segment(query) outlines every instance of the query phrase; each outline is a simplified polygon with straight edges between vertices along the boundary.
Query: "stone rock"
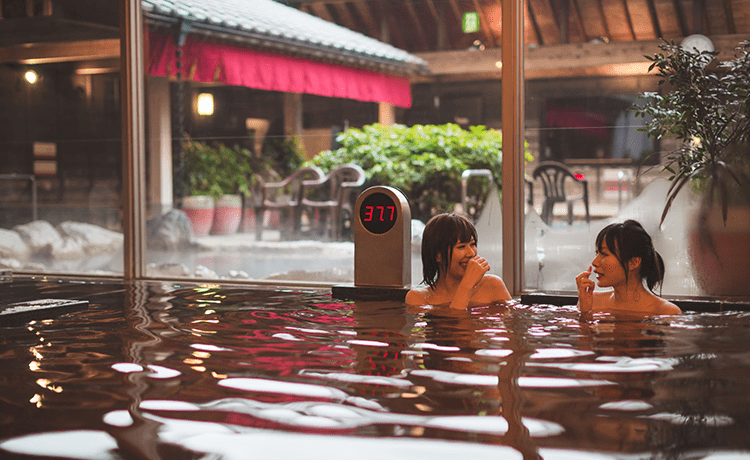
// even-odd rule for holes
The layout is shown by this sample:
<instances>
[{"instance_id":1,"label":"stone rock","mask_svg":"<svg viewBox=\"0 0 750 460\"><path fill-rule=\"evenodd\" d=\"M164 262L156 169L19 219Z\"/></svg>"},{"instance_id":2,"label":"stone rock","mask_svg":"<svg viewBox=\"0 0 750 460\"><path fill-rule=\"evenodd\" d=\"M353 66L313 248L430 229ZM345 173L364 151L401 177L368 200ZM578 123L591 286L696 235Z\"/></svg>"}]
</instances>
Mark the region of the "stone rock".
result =
<instances>
[{"instance_id":1,"label":"stone rock","mask_svg":"<svg viewBox=\"0 0 750 460\"><path fill-rule=\"evenodd\" d=\"M197 278L206 278L211 279L211 278L215 279L219 277L216 272L202 265L198 265L195 269L194 276Z\"/></svg>"},{"instance_id":2,"label":"stone rock","mask_svg":"<svg viewBox=\"0 0 750 460\"><path fill-rule=\"evenodd\" d=\"M122 250L124 237L121 233L113 231L91 224L79 222L67 221L62 223L58 226L58 230L66 239L70 239L79 244L82 249L87 255L108 254L112 254Z\"/></svg>"},{"instance_id":3,"label":"stone rock","mask_svg":"<svg viewBox=\"0 0 750 460\"><path fill-rule=\"evenodd\" d=\"M241 270L240 271L234 270L230 270L228 276L232 279L240 279L244 280L251 279L250 275L246 272Z\"/></svg>"},{"instance_id":4,"label":"stone rock","mask_svg":"<svg viewBox=\"0 0 750 460\"><path fill-rule=\"evenodd\" d=\"M44 264L39 263L35 262L29 262L25 264L24 264L21 269L22 271L37 272L45 272L46 268Z\"/></svg>"},{"instance_id":5,"label":"stone rock","mask_svg":"<svg viewBox=\"0 0 750 460\"><path fill-rule=\"evenodd\" d=\"M17 232L0 228L0 259L4 258L19 259L25 259L28 257L30 250L28 246Z\"/></svg>"},{"instance_id":6,"label":"stone rock","mask_svg":"<svg viewBox=\"0 0 750 460\"><path fill-rule=\"evenodd\" d=\"M186 214L180 210L172 209L160 217L151 219L147 223L147 244L149 249L171 251L181 250L190 247L194 234L191 224Z\"/></svg>"},{"instance_id":7,"label":"stone rock","mask_svg":"<svg viewBox=\"0 0 750 460\"><path fill-rule=\"evenodd\" d=\"M59 241L53 243L49 249L49 254L53 259L62 260L78 260L84 258L86 254L84 247L79 241L73 238L64 238Z\"/></svg>"},{"instance_id":8,"label":"stone rock","mask_svg":"<svg viewBox=\"0 0 750 460\"><path fill-rule=\"evenodd\" d=\"M63 244L61 235L48 221L38 220L25 224L16 226L12 229L19 234L22 239L28 246L32 254L44 256L49 256L54 246Z\"/></svg>"},{"instance_id":9,"label":"stone rock","mask_svg":"<svg viewBox=\"0 0 750 460\"><path fill-rule=\"evenodd\" d=\"M0 258L0 268L15 270L19 270L22 266L21 262L19 260L12 258Z\"/></svg>"}]
</instances>

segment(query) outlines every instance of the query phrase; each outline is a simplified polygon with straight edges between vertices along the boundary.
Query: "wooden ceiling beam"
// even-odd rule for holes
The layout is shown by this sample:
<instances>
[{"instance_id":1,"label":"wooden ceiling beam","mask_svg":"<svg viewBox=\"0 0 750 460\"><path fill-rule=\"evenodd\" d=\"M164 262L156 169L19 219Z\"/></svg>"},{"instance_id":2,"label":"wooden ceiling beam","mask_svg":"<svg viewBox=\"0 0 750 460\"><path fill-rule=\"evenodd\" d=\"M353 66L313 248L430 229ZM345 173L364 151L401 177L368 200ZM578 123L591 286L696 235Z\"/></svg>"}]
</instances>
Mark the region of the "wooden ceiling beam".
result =
<instances>
[{"instance_id":1,"label":"wooden ceiling beam","mask_svg":"<svg viewBox=\"0 0 750 460\"><path fill-rule=\"evenodd\" d=\"M680 33L682 36L686 36L690 34L690 29L687 25L687 22L684 9L683 9L679 0L673 0L672 3L677 17L679 21L680 29Z\"/></svg>"},{"instance_id":2,"label":"wooden ceiling beam","mask_svg":"<svg viewBox=\"0 0 750 460\"><path fill-rule=\"evenodd\" d=\"M530 8L529 2L525 2L525 38L526 43L541 43L540 31L533 12Z\"/></svg>"},{"instance_id":3,"label":"wooden ceiling beam","mask_svg":"<svg viewBox=\"0 0 750 460\"><path fill-rule=\"evenodd\" d=\"M102 39L100 40L90 40L71 42L47 42L7 46L0 48L0 62L15 62L23 64L36 64L106 59L120 57L120 39Z\"/></svg>"},{"instance_id":4,"label":"wooden ceiling beam","mask_svg":"<svg viewBox=\"0 0 750 460\"><path fill-rule=\"evenodd\" d=\"M597 9L599 14L601 18L601 22L605 31L605 36L607 39L611 39L612 35L602 3L603 0L597 0Z\"/></svg>"},{"instance_id":5,"label":"wooden ceiling beam","mask_svg":"<svg viewBox=\"0 0 750 460\"><path fill-rule=\"evenodd\" d=\"M351 30L360 32L364 32L364 28L359 21L355 20L355 19L348 7L347 4L341 3L333 3L332 6L335 12L338 17L338 24Z\"/></svg>"},{"instance_id":6,"label":"wooden ceiling beam","mask_svg":"<svg viewBox=\"0 0 750 460\"><path fill-rule=\"evenodd\" d=\"M557 5L553 5L553 12L555 15L555 20L558 26L560 36L559 41L561 43L570 43L570 4L568 0L560 0Z\"/></svg>"},{"instance_id":7,"label":"wooden ceiling beam","mask_svg":"<svg viewBox=\"0 0 750 460\"><path fill-rule=\"evenodd\" d=\"M438 12L433 0L426 0L427 7L436 23L440 20L440 15Z\"/></svg>"},{"instance_id":8,"label":"wooden ceiling beam","mask_svg":"<svg viewBox=\"0 0 750 460\"><path fill-rule=\"evenodd\" d=\"M560 35L560 31L554 15L553 9L548 0L527 0L528 6L533 15L538 28L539 45L549 45L559 43Z\"/></svg>"},{"instance_id":9,"label":"wooden ceiling beam","mask_svg":"<svg viewBox=\"0 0 750 460\"><path fill-rule=\"evenodd\" d=\"M731 3L731 0L723 0L722 3L726 20L727 30L729 34L736 34L737 30L736 25L734 19L734 15Z\"/></svg>"},{"instance_id":10,"label":"wooden ceiling beam","mask_svg":"<svg viewBox=\"0 0 750 460\"><path fill-rule=\"evenodd\" d=\"M583 41L588 41L591 39L587 33L585 26L582 19L579 5L577 0L570 0L571 4L570 10L571 14L572 21L575 25L580 34Z\"/></svg>"},{"instance_id":11,"label":"wooden ceiling beam","mask_svg":"<svg viewBox=\"0 0 750 460\"><path fill-rule=\"evenodd\" d=\"M494 37L492 32L492 28L489 19L485 13L485 9L480 5L479 0L472 0L475 10L479 15L481 27L481 31L486 41L485 45L489 47L494 47L498 46L498 44Z\"/></svg>"},{"instance_id":12,"label":"wooden ceiling beam","mask_svg":"<svg viewBox=\"0 0 750 460\"><path fill-rule=\"evenodd\" d=\"M384 42L405 50L409 49L406 41L403 35L403 31L397 19L398 14L389 14L384 5L385 4L380 2L376 4L381 21L381 32L379 35L378 39ZM398 5L393 4L389 4L390 8L394 8Z\"/></svg>"},{"instance_id":13,"label":"wooden ceiling beam","mask_svg":"<svg viewBox=\"0 0 750 460\"><path fill-rule=\"evenodd\" d=\"M448 4L453 14L452 15L453 23L461 25L462 21L462 12L456 0L448 0ZM451 48L451 43L455 47L460 40L459 36L463 33L460 29L460 27L457 27L453 34L447 33L449 39L450 39L445 49ZM451 22L449 18L447 12L446 15L445 20L446 26L446 30ZM449 30L445 31L449 33Z\"/></svg>"},{"instance_id":14,"label":"wooden ceiling beam","mask_svg":"<svg viewBox=\"0 0 750 460\"><path fill-rule=\"evenodd\" d=\"M607 44L580 43L576 44L560 44L529 48L525 52L525 61L524 73L527 79L533 79L599 75L619 76L628 75L646 75L651 62L643 57L658 52L658 45L662 44L661 40L648 40L635 42L611 42ZM437 52L413 53L428 62L430 75L414 77L412 82L422 82L437 79L444 81L452 79L471 80L501 77L501 48L489 48L482 52L461 50ZM730 58L739 42L747 38L743 34L712 36L716 49L720 51L719 60Z\"/></svg>"},{"instance_id":15,"label":"wooden ceiling beam","mask_svg":"<svg viewBox=\"0 0 750 460\"><path fill-rule=\"evenodd\" d=\"M653 16L649 6L649 0L627 0L625 4L627 18L635 40L646 40L659 38L660 35L657 34Z\"/></svg>"},{"instance_id":16,"label":"wooden ceiling beam","mask_svg":"<svg viewBox=\"0 0 750 460\"><path fill-rule=\"evenodd\" d=\"M446 50L448 46L447 14L446 13L446 0L435 0L439 3L436 6L434 0L427 0L428 8L431 13L436 26L436 33L435 50Z\"/></svg>"},{"instance_id":17,"label":"wooden ceiling beam","mask_svg":"<svg viewBox=\"0 0 750 460\"><path fill-rule=\"evenodd\" d=\"M411 32L415 34L418 41L420 45L421 49L430 49L430 44L428 40L424 29L421 22L420 16L415 9L413 2L405 2L407 13L413 25L413 28L411 28Z\"/></svg>"},{"instance_id":18,"label":"wooden ceiling beam","mask_svg":"<svg viewBox=\"0 0 750 460\"><path fill-rule=\"evenodd\" d=\"M457 0L449 0L449 3L454 14L455 18L458 23L461 23L462 17L462 12L457 2Z\"/></svg>"},{"instance_id":19,"label":"wooden ceiling beam","mask_svg":"<svg viewBox=\"0 0 750 460\"><path fill-rule=\"evenodd\" d=\"M373 19L373 14L364 0L355 0L353 3L354 8L365 28L367 32L367 35L374 38L378 38L379 34L379 28L375 19Z\"/></svg>"},{"instance_id":20,"label":"wooden ceiling beam","mask_svg":"<svg viewBox=\"0 0 750 460\"><path fill-rule=\"evenodd\" d=\"M656 38L660 38L663 37L663 33L661 27L654 0L647 0L647 5L651 19L653 25Z\"/></svg>"},{"instance_id":21,"label":"wooden ceiling beam","mask_svg":"<svg viewBox=\"0 0 750 460\"><path fill-rule=\"evenodd\" d=\"M335 23L334 19L328 10L325 4L316 2L303 5L303 9L310 14L317 16L325 20L330 22Z\"/></svg>"}]
</instances>

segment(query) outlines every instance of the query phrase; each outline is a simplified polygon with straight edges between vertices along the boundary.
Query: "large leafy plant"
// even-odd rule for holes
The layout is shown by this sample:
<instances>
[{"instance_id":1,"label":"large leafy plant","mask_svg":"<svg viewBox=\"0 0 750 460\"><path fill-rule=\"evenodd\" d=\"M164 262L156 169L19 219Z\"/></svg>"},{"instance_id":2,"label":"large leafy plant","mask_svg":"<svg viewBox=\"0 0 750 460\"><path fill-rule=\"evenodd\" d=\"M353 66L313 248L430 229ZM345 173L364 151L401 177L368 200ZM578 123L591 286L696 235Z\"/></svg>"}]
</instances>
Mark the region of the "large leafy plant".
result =
<instances>
[{"instance_id":1,"label":"large leafy plant","mask_svg":"<svg viewBox=\"0 0 750 460\"><path fill-rule=\"evenodd\" d=\"M183 143L184 169L188 195L207 195L217 198L223 195L240 193L249 197L251 193L250 187L254 182L254 170L258 168L259 160L255 159L249 150L237 146L229 147L221 143L210 144L186 138Z\"/></svg>"},{"instance_id":2,"label":"large leafy plant","mask_svg":"<svg viewBox=\"0 0 750 460\"><path fill-rule=\"evenodd\" d=\"M682 147L668 155L665 170L671 173L672 182L661 218L662 224L680 190L689 182L705 190L709 204L718 196L725 222L732 189L748 193L748 180L747 169L750 152L747 144L750 139L750 40L743 41L736 50L734 59L711 66L719 52L689 50L666 40L659 48L663 51L647 58L652 62L648 71L656 69L660 85L668 86L668 90L661 93L649 92L641 96L640 103L632 108L637 114L647 120L645 129L650 136L658 139L666 135L673 135L682 142Z\"/></svg>"},{"instance_id":3,"label":"large leafy plant","mask_svg":"<svg viewBox=\"0 0 750 460\"><path fill-rule=\"evenodd\" d=\"M263 146L263 158L267 160L270 167L282 178L287 176L298 170L305 160L304 153L300 147L299 137L292 135L286 136L271 136L267 138Z\"/></svg>"},{"instance_id":4,"label":"large leafy plant","mask_svg":"<svg viewBox=\"0 0 750 460\"><path fill-rule=\"evenodd\" d=\"M379 184L393 186L404 192L411 204L413 217L425 221L435 213L450 210L461 200L461 175L465 169L490 169L499 189L501 177L502 158L502 136L499 131L488 129L483 126L472 126L467 131L456 124L407 126L403 125L384 126L379 124L373 124L360 129L352 128L339 135L337 139L341 147L335 150L323 152L310 162L328 171L338 165L352 162L361 166L366 171L367 185ZM485 197L490 187L485 183L476 194ZM528 161L534 158L527 154Z\"/></svg>"}]
</instances>

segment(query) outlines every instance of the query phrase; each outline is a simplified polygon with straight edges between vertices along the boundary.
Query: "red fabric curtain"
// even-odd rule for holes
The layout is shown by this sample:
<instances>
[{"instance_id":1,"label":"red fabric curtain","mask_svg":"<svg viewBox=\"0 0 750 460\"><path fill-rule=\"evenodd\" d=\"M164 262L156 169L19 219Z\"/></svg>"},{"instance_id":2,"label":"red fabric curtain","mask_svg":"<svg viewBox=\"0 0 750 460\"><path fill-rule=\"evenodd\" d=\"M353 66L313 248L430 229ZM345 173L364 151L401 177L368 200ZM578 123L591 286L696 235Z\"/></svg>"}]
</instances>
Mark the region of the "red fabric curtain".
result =
<instances>
[{"instance_id":1,"label":"red fabric curtain","mask_svg":"<svg viewBox=\"0 0 750 460\"><path fill-rule=\"evenodd\" d=\"M313 94L322 96L345 98L370 102L386 102L406 109L411 106L411 87L407 78L270 53L223 44L204 42L188 37L183 48L183 75L197 82L222 82L228 85L252 87L256 89ZM173 76L177 73L175 52L177 47L171 36L149 32L149 46L150 51L149 74L156 76Z\"/></svg>"}]
</instances>

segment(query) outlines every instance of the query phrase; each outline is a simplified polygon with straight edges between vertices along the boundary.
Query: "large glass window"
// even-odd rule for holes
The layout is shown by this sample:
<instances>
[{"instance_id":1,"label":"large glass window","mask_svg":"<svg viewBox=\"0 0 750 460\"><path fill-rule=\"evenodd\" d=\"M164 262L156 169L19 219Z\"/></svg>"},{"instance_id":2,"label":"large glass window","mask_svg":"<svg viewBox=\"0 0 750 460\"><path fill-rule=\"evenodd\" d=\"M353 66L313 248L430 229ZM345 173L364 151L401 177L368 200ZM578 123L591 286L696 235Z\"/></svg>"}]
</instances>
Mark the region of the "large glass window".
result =
<instances>
[{"instance_id":1,"label":"large glass window","mask_svg":"<svg viewBox=\"0 0 750 460\"><path fill-rule=\"evenodd\" d=\"M343 195L343 213L338 215L339 228L335 230L329 208L296 208L301 180L312 180L312 176L297 173L319 152L334 147L336 134L350 127L358 127L377 122L377 104L311 95L301 95L229 85L203 85L173 77L149 76L147 80L147 107L148 207L146 275L152 277L178 277L259 281L346 282L353 281L353 248L351 228L351 212L359 187ZM329 194L315 199L308 191L307 197L321 201L340 198L330 195L330 182L317 192ZM298 109L300 122L295 134L288 118ZM265 185L285 182L289 184L282 189L270 188ZM322 180L327 171L320 170ZM262 206L264 199L272 205Z\"/></svg>"},{"instance_id":2,"label":"large glass window","mask_svg":"<svg viewBox=\"0 0 750 460\"><path fill-rule=\"evenodd\" d=\"M501 171L497 168L468 178L462 204L462 171L473 168L471 159L442 173L440 159L419 167L421 153L447 155L449 149L435 150L440 138L423 142L428 147L386 146L386 129L374 128L381 136L361 148L371 150L366 160L353 161L364 177L334 175L337 165L333 162L309 164L322 152L340 147L337 135L346 131L377 125L452 125L459 131L483 125L493 132L497 145L486 164L500 165L500 67L497 58L479 81L463 82L460 77L444 82L436 77L411 80L409 103L391 102L392 94L398 94L399 85L389 85L383 95L332 97L317 91L282 91L264 87L264 81L252 81L254 52L272 56L282 66L289 57L326 62L325 59L242 39L227 28L222 36L200 26L179 28L171 22L183 12L177 10L162 16L145 2L148 76L146 77L148 211L146 276L276 282L353 282L353 208L358 193L372 185L397 185L390 180L414 175L412 281L417 285L423 277L420 258L421 229L433 213L465 208L480 225L480 244L492 260L493 272L501 274L499 193ZM497 7L487 17L494 30L461 31L462 14L477 6L468 0L417 7L413 2L387 2L377 6L356 5L367 26L351 20L353 16L323 14L331 9L339 12L351 9L341 5L313 5L313 2L288 2L288 13L315 15L378 40L367 45L391 52L393 46L411 53L454 48L463 54L481 52L486 41L496 48L499 42ZM403 71L363 66L362 62L334 60L331 66L364 72L354 86L370 90L366 83L373 75L378 79L399 78ZM246 75L240 84L229 82L231 71L221 54L231 48ZM323 184L311 190L305 190L303 207L298 196L303 179ZM462 154L470 158L473 151L470 139L461 141ZM388 156L396 152L412 163L399 174L403 159ZM304 67L292 72L303 75L299 80L315 79ZM419 23L423 33L413 36L410 24ZM337 79L325 83L332 86L347 86ZM372 169L389 170L379 176L373 176ZM279 28L288 22L278 16Z\"/></svg>"},{"instance_id":3,"label":"large glass window","mask_svg":"<svg viewBox=\"0 0 750 460\"><path fill-rule=\"evenodd\" d=\"M119 51L119 9L117 0L92 1L78 0L60 2L46 1L3 1L0 23L0 123L0 267L20 272L70 273L81 274L123 274L122 197L122 156Z\"/></svg>"},{"instance_id":4,"label":"large glass window","mask_svg":"<svg viewBox=\"0 0 750 460\"><path fill-rule=\"evenodd\" d=\"M680 145L668 137L655 141L642 131L647 120L635 117L633 105L643 103L638 97L645 92L670 90L658 85L658 78L647 70L650 62L643 56L658 53L661 38L680 42L687 34L700 32L701 15L713 12L681 8L681 2L651 11L648 20L635 22L632 15L643 13L638 7L623 9L620 2L603 1L598 12L573 8L563 10L552 18L552 23L541 21L547 14L538 2L526 2L527 29L525 129L528 143L535 160L526 166L527 210L525 225L525 289L532 291L575 291L575 276L588 268L595 254L595 237L605 225L630 219L638 220L652 237L656 248L664 258L666 267L662 293L669 295L693 295L699 292L688 255L687 231L696 203L688 191L681 196L662 226L660 221L671 173L662 170L669 152Z\"/></svg>"},{"instance_id":5,"label":"large glass window","mask_svg":"<svg viewBox=\"0 0 750 460\"><path fill-rule=\"evenodd\" d=\"M167 13L165 3L143 0L144 28L146 159L146 254L142 259L144 276L261 281L348 282L353 278L352 209L357 193L378 182L368 173L345 198L331 199L332 187L322 186L307 198L321 206L292 207L301 179L325 180L331 165L316 171L308 162L324 151L340 147L337 134L375 124L408 126L452 124L467 132L478 126L497 131L503 129L501 91L502 2L466 0L380 3L294 0L282 6L337 24L424 60L426 72L403 71L355 61L362 56L301 56L293 41L270 45L216 29L180 25L179 12ZM668 152L680 145L670 138L652 140L639 130L645 123L630 110L644 91L662 91L642 55L657 52L660 37L680 42L686 35L709 34L721 58L729 58L746 27L730 9L699 8L681 1L658 8L606 0L597 9L572 5L549 8L548 2L518 2L523 12L525 56L524 149L531 157L522 159L524 200L523 290L574 291L573 277L590 264L596 234L606 224L631 218L641 220L667 262L664 294L699 294L688 258L687 219L698 205L684 192L663 225L659 225L669 174L661 171ZM119 2L114 0L3 0L0 25L0 134L0 267L22 272L110 275L123 274L123 189L123 148ZM496 165L458 180L469 166L450 171L421 195L428 202L442 193L440 205L419 208L422 225L432 212L465 209L480 227L480 250L492 254L494 272L502 274L500 195L488 192L503 181L502 166ZM409 101L378 97L272 87L263 77L299 58L345 70L372 71L394 93L406 81ZM214 57L228 49L251 53L255 62L273 54L275 60L250 76L258 68L215 66ZM566 172L566 202L554 202L542 180L541 165ZM419 222L414 222L413 282L420 282ZM273 189L277 196L263 203L263 184L284 182L288 187ZM226 166L216 181L207 183L208 169ZM410 167L408 174L421 175L427 184L427 167ZM337 200L341 206L334 212L323 204ZM504 132L506 145L516 135ZM293 176L306 168L309 176Z\"/></svg>"}]
</instances>

